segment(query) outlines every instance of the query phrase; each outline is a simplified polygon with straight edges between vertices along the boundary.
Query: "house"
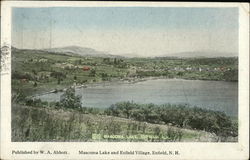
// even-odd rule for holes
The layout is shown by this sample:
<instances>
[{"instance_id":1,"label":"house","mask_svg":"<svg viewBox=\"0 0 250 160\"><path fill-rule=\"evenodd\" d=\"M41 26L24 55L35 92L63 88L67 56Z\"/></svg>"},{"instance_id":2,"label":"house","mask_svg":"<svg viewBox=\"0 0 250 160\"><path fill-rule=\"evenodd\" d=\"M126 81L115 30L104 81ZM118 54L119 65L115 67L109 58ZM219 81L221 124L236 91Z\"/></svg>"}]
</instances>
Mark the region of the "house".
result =
<instances>
[{"instance_id":1,"label":"house","mask_svg":"<svg viewBox=\"0 0 250 160\"><path fill-rule=\"evenodd\" d=\"M90 67L86 66L84 66L83 69L83 71L89 71L90 69Z\"/></svg>"},{"instance_id":2,"label":"house","mask_svg":"<svg viewBox=\"0 0 250 160\"><path fill-rule=\"evenodd\" d=\"M39 59L38 62L47 62L47 59L41 58L43 59Z\"/></svg>"}]
</instances>

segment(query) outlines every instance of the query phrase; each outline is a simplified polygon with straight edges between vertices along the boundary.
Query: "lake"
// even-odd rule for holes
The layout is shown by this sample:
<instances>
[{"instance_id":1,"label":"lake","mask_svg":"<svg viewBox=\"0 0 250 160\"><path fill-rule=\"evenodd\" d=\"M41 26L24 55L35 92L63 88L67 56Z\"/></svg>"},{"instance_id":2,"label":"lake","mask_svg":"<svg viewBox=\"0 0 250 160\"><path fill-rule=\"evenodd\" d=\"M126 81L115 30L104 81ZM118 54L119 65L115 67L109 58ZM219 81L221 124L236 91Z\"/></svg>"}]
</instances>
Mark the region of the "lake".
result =
<instances>
[{"instance_id":1,"label":"lake","mask_svg":"<svg viewBox=\"0 0 250 160\"><path fill-rule=\"evenodd\" d=\"M102 84L89 86L86 88L80 88L76 89L76 93L82 96L82 102L83 106L92 107L104 108L108 107L112 104L123 101L132 101L138 103L147 103L162 104L166 103L177 104L191 104L189 105L213 110L222 111L228 115L237 117L238 113L238 82L209 81L195 80L170 79L153 79L135 83L117 82L102 83ZM62 93L49 93L51 94L42 95L38 97L42 100L47 101L59 101Z\"/></svg>"}]
</instances>

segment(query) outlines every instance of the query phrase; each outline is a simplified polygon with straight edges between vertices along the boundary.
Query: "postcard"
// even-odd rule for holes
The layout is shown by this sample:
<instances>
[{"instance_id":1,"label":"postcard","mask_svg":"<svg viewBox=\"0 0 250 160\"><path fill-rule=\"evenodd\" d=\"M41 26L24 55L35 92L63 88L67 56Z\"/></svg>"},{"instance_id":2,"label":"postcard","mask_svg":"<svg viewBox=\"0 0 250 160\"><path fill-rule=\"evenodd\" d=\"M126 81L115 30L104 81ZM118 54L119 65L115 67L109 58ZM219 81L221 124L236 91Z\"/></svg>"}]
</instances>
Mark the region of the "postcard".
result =
<instances>
[{"instance_id":1,"label":"postcard","mask_svg":"<svg viewBox=\"0 0 250 160\"><path fill-rule=\"evenodd\" d=\"M14 1L10 2L4 1L1 6L1 148L1 159L138 159L249 159L249 5L242 3L132 2L100 2L58 1L52 2L32 1L26 2Z\"/></svg>"}]
</instances>

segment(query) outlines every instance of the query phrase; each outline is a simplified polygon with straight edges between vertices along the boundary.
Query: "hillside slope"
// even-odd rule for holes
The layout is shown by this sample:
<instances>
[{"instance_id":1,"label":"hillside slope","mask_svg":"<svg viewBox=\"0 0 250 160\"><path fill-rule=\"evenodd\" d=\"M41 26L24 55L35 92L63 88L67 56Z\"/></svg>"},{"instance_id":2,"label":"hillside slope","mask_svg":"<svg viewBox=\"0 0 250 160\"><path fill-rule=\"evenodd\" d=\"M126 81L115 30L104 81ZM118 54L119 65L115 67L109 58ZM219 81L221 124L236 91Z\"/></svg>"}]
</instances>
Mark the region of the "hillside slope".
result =
<instances>
[{"instance_id":1,"label":"hillside slope","mask_svg":"<svg viewBox=\"0 0 250 160\"><path fill-rule=\"evenodd\" d=\"M84 114L74 110L66 110L50 108L30 107L17 104L13 104L12 109L12 141L16 142L31 141L136 141L165 141L169 142L176 141L188 141L192 142L199 141L207 141L214 142L220 140L217 136L211 133L195 130L183 129L167 125L153 124L115 117L103 115Z\"/></svg>"}]
</instances>

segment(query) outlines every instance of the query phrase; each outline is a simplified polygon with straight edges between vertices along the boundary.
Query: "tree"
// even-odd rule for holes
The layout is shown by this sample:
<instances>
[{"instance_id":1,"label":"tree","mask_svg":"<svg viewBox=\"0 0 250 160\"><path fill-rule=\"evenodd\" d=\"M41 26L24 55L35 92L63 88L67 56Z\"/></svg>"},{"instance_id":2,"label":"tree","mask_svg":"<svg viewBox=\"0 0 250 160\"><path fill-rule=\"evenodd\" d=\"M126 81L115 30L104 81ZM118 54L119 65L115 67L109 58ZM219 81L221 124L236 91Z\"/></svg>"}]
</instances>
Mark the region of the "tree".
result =
<instances>
[{"instance_id":1,"label":"tree","mask_svg":"<svg viewBox=\"0 0 250 160\"><path fill-rule=\"evenodd\" d=\"M103 61L105 64L110 64L110 58L104 58Z\"/></svg>"},{"instance_id":2,"label":"tree","mask_svg":"<svg viewBox=\"0 0 250 160\"><path fill-rule=\"evenodd\" d=\"M114 63L115 65L119 63L118 62L116 58L114 58Z\"/></svg>"},{"instance_id":3,"label":"tree","mask_svg":"<svg viewBox=\"0 0 250 160\"><path fill-rule=\"evenodd\" d=\"M78 62L79 66L80 65L82 64L82 60L80 59Z\"/></svg>"},{"instance_id":4,"label":"tree","mask_svg":"<svg viewBox=\"0 0 250 160\"><path fill-rule=\"evenodd\" d=\"M109 80L109 75L106 73L101 73L102 79L104 81Z\"/></svg>"},{"instance_id":5,"label":"tree","mask_svg":"<svg viewBox=\"0 0 250 160\"><path fill-rule=\"evenodd\" d=\"M238 70L236 69L231 69L229 70L228 70L223 73L223 77L225 80L232 81L238 81Z\"/></svg>"},{"instance_id":6,"label":"tree","mask_svg":"<svg viewBox=\"0 0 250 160\"><path fill-rule=\"evenodd\" d=\"M17 91L12 93L12 101L14 101L18 103L23 102L24 102L27 96L23 90L19 89Z\"/></svg>"},{"instance_id":7,"label":"tree","mask_svg":"<svg viewBox=\"0 0 250 160\"><path fill-rule=\"evenodd\" d=\"M77 80L77 76L75 74L74 76L74 80Z\"/></svg>"},{"instance_id":8,"label":"tree","mask_svg":"<svg viewBox=\"0 0 250 160\"><path fill-rule=\"evenodd\" d=\"M65 93L61 96L60 103L61 106L67 108L81 108L81 96L76 96L75 93L75 89L73 88L68 88Z\"/></svg>"},{"instance_id":9,"label":"tree","mask_svg":"<svg viewBox=\"0 0 250 160\"><path fill-rule=\"evenodd\" d=\"M64 79L62 78L66 78L66 75L64 73L60 72L53 72L49 75L52 77L56 78L57 79L57 83L60 84L60 82Z\"/></svg>"},{"instance_id":10,"label":"tree","mask_svg":"<svg viewBox=\"0 0 250 160\"><path fill-rule=\"evenodd\" d=\"M133 103L128 102L125 102L120 104L123 108L123 110L122 110L126 117L127 118L129 119L131 115L131 112L133 108Z\"/></svg>"},{"instance_id":11,"label":"tree","mask_svg":"<svg viewBox=\"0 0 250 160\"><path fill-rule=\"evenodd\" d=\"M96 73L96 70L95 69L91 69L89 74L91 77L95 77Z\"/></svg>"},{"instance_id":12,"label":"tree","mask_svg":"<svg viewBox=\"0 0 250 160\"><path fill-rule=\"evenodd\" d=\"M32 68L32 73L35 75L37 75L37 71L33 69Z\"/></svg>"}]
</instances>

